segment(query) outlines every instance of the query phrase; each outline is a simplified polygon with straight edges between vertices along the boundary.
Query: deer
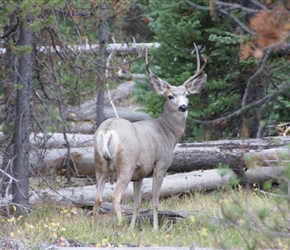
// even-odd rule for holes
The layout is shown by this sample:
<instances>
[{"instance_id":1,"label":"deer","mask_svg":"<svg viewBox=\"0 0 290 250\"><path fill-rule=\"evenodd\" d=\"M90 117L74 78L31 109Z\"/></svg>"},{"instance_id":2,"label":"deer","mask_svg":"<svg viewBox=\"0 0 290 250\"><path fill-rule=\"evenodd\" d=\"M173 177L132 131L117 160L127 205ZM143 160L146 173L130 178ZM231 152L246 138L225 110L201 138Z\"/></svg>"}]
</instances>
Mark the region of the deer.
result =
<instances>
[{"instance_id":1,"label":"deer","mask_svg":"<svg viewBox=\"0 0 290 250\"><path fill-rule=\"evenodd\" d=\"M120 118L111 118L104 121L99 127L94 135L94 148L95 170L97 192L95 198L95 202L93 210L94 221L98 225L99 217L99 212L102 200L102 195L106 181L109 177L113 177L116 182L114 189L110 196L119 224L122 220L122 216L120 206L122 195L125 190L131 181L133 181L133 194L134 204L133 213L130 225L130 229L134 228L141 204L141 192L143 179L147 177L153 176L152 193L153 221L153 230L158 230L158 209L161 186L166 173L172 162L173 158L173 150L184 132L188 110L188 99L191 94L199 93L204 88L207 78L206 74L200 75L206 64L205 57L203 66L200 69L200 60L198 50L194 43L196 53L197 67L195 74L178 87L174 86L154 75L149 67L153 57L148 61L148 52L145 48L145 64L149 79L151 89L158 95L163 95L166 99L162 113L159 118L140 121L132 123L130 121Z\"/></svg>"}]
</instances>

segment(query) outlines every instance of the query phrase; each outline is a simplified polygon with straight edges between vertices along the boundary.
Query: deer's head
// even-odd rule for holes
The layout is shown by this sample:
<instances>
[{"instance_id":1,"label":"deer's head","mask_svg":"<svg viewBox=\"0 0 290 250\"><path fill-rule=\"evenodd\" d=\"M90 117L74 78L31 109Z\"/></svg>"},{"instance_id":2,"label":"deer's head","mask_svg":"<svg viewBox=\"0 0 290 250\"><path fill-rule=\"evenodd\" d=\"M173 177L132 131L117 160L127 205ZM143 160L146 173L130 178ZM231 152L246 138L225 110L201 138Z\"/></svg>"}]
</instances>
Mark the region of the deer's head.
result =
<instances>
[{"instance_id":1,"label":"deer's head","mask_svg":"<svg viewBox=\"0 0 290 250\"><path fill-rule=\"evenodd\" d=\"M169 108L171 112L186 112L188 107L188 99L191 94L199 93L204 87L207 79L207 75L205 74L200 75L200 74L206 65L206 59L204 58L205 63L200 69L200 63L199 54L196 45L195 46L197 61L197 68L196 73L187 80L180 86L173 86L167 82L156 76L152 72L149 66L152 61L152 57L148 62L148 53L146 48L145 55L145 62L147 71L149 75L149 79L151 88L156 94L163 95L166 99L166 104L168 108Z\"/></svg>"}]
</instances>

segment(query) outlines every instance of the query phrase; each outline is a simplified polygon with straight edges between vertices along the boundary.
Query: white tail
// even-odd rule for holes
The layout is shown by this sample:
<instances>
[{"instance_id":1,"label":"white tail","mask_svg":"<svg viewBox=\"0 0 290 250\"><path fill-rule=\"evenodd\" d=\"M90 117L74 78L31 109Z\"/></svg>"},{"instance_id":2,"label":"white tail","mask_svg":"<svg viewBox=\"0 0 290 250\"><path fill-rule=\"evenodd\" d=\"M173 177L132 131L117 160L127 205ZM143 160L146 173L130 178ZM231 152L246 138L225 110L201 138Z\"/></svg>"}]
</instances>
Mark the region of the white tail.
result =
<instances>
[{"instance_id":1,"label":"white tail","mask_svg":"<svg viewBox=\"0 0 290 250\"><path fill-rule=\"evenodd\" d=\"M176 87L159 78L152 73L149 66L152 60L148 61L146 49L145 58L146 67L149 75L150 86L155 93L162 95L166 98L163 113L159 118L132 123L126 120L119 118L115 118L109 119L103 122L95 134L94 139L97 191L93 213L95 221L97 222L101 201L102 203L102 194L107 177L111 175L116 176L116 185L111 197L118 220L122 219L120 204L122 195L131 180L133 181L134 193L134 210L130 227L133 228L136 220L141 203L141 190L143 178L153 175L153 192L152 196L153 208L153 219L154 229L158 229L158 208L160 191L164 176L172 162L173 154L173 149L184 132L187 114L188 102L188 98L190 94L197 93L202 90L206 83L207 75L204 74L196 78L201 72L205 66L206 62L201 69L198 51L195 45L197 60L197 72L180 86Z\"/></svg>"}]
</instances>

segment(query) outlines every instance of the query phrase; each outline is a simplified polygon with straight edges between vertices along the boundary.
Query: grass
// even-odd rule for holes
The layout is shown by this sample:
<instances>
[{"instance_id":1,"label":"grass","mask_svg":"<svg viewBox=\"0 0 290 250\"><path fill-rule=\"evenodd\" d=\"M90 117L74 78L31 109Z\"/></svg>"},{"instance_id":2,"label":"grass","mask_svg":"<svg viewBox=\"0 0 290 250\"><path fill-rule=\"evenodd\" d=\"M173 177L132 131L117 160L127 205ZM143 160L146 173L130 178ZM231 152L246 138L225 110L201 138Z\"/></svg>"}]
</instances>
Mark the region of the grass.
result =
<instances>
[{"instance_id":1,"label":"grass","mask_svg":"<svg viewBox=\"0 0 290 250\"><path fill-rule=\"evenodd\" d=\"M129 244L137 246L188 246L192 244L202 247L225 248L255 249L272 248L287 249L290 244L289 231L289 216L290 212L289 205L285 200L278 200L274 197L261 194L256 191L247 191L239 187L237 190L221 190L206 194L198 192L180 197L171 197L160 201L160 210L193 211L199 216L190 216L186 219L174 223L167 221L162 222L158 232L152 232L152 224L148 221L140 222L134 230L129 230L129 223L124 222L120 225L116 222L102 222L96 231L92 223L92 216L88 214L88 210L75 207L60 207L51 202L34 205L32 212L26 218L0 217L1 229L0 238L21 241L24 245L34 249L44 243L51 244L62 238L87 243L91 243L95 246L109 246L117 243L122 246ZM142 201L142 208L151 208L151 201ZM211 217L219 218L219 222L212 222Z\"/></svg>"}]
</instances>

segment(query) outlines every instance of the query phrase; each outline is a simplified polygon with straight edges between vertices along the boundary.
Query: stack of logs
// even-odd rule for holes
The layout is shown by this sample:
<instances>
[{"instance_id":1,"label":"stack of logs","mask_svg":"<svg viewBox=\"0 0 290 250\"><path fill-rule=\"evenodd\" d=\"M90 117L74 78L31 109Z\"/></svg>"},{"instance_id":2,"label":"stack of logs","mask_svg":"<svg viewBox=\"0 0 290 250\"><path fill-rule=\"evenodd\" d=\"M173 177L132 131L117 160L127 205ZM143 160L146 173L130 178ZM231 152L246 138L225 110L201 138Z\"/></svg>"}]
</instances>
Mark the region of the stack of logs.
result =
<instances>
[{"instance_id":1,"label":"stack of logs","mask_svg":"<svg viewBox=\"0 0 290 250\"><path fill-rule=\"evenodd\" d=\"M182 143L177 145L174 151L174 159L162 186L161 196L165 197L195 190L211 190L222 187L229 182L234 177L242 183L255 184L260 185L269 180L279 178L283 170L283 166L290 160L290 148L286 145L290 143L290 137L270 137L262 139L236 140L208 141L206 142ZM44 140L42 133L37 135L32 135L30 139L34 149L34 153L31 157L31 164L36 165L42 169L49 169L53 168L58 174L66 175L65 157L67 157L68 147L69 145L70 169L75 176L85 176L94 175L93 139L93 135L67 134L68 146L62 134L51 134L48 140ZM95 186L90 187L85 187L80 190L68 189L64 196L72 198L73 195L78 199L87 197L93 202L95 193ZM145 178L142 192L144 196L151 196L152 178ZM104 200L108 199L113 186L107 183L104 194L105 198ZM130 185L124 195L130 197L132 194L132 186Z\"/></svg>"}]
</instances>

